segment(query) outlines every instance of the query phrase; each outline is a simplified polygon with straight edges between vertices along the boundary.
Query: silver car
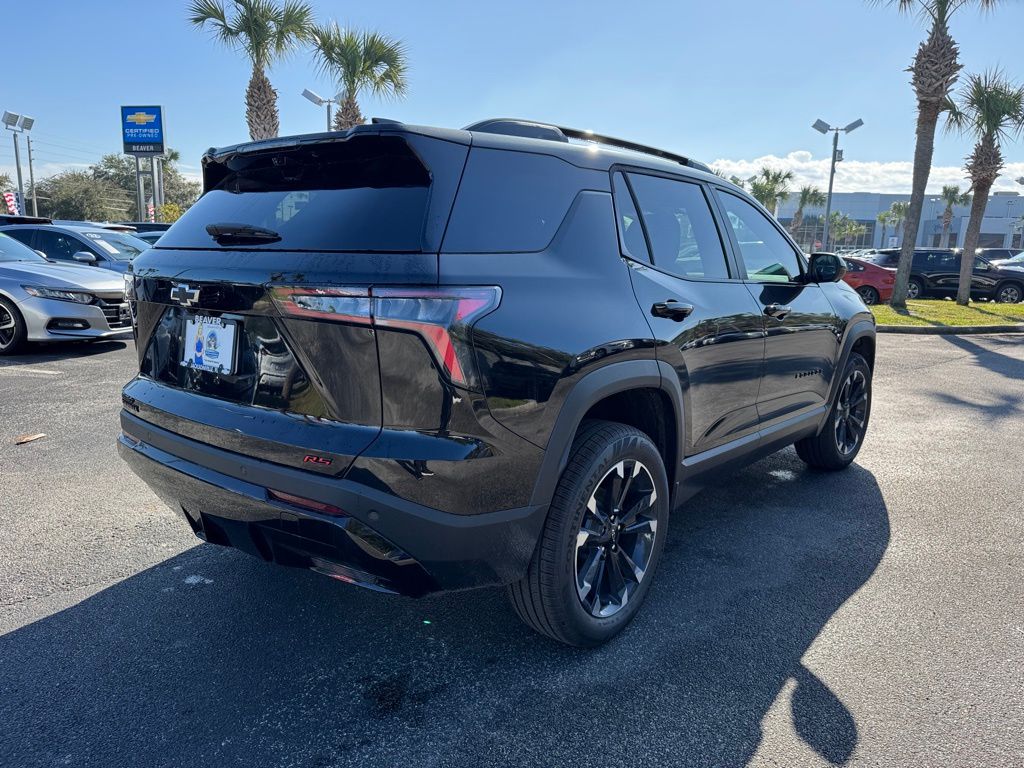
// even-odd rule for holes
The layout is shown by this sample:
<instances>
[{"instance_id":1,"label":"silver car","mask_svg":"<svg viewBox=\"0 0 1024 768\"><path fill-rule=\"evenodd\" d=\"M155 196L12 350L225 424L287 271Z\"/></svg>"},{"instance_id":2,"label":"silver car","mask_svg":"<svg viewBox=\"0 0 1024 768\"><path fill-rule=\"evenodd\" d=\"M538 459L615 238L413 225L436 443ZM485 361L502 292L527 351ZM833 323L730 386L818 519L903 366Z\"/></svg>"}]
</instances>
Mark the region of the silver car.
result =
<instances>
[{"instance_id":1,"label":"silver car","mask_svg":"<svg viewBox=\"0 0 1024 768\"><path fill-rule=\"evenodd\" d=\"M20 242L0 232L0 355L15 354L27 342L83 339L88 340L131 337L132 329L129 307L124 298L124 279L120 273L75 264L50 262Z\"/></svg>"}]
</instances>

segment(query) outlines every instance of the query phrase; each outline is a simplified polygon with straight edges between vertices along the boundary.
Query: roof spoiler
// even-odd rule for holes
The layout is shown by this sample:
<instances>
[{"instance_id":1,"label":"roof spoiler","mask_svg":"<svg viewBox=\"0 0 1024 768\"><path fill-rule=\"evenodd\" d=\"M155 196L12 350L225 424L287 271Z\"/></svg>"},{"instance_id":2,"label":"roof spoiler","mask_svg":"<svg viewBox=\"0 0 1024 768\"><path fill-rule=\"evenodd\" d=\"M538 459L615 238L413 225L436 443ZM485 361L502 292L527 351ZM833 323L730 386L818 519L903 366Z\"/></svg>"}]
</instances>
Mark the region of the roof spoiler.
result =
<instances>
[{"instance_id":1,"label":"roof spoiler","mask_svg":"<svg viewBox=\"0 0 1024 768\"><path fill-rule=\"evenodd\" d=\"M626 140L594 133L595 132L513 118L497 118L484 120L467 126L463 130L568 142L570 138L602 144L617 148L651 155L703 171L711 172L710 168L705 164L687 157L661 149Z\"/></svg>"}]
</instances>

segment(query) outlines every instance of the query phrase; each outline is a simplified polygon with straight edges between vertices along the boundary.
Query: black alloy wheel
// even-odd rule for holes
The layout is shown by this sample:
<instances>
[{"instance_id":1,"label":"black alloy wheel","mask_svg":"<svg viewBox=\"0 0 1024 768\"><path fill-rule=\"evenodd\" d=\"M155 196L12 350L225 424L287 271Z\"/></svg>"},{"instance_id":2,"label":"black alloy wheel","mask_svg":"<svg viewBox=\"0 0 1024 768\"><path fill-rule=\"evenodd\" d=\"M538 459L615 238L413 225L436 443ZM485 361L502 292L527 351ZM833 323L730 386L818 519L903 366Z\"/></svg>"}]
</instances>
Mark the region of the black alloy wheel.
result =
<instances>
[{"instance_id":1,"label":"black alloy wheel","mask_svg":"<svg viewBox=\"0 0 1024 768\"><path fill-rule=\"evenodd\" d=\"M640 609L653 580L666 537L669 512L669 483L663 457L648 435L632 426L614 422L589 420L580 426L547 514L545 525L525 575L507 589L516 614L534 630L555 640L578 647L593 647L608 641L627 626Z\"/></svg>"},{"instance_id":2,"label":"black alloy wheel","mask_svg":"<svg viewBox=\"0 0 1024 768\"><path fill-rule=\"evenodd\" d=\"M613 615L626 606L645 576L653 553L658 524L655 505L658 497L651 471L640 461L628 459L616 464L597 485L588 501L576 539L575 556L576 589L582 605L592 616L606 618Z\"/></svg>"},{"instance_id":3,"label":"black alloy wheel","mask_svg":"<svg viewBox=\"0 0 1024 768\"><path fill-rule=\"evenodd\" d=\"M868 400L866 375L861 370L855 369L848 376L841 386L835 411L834 430L837 448L843 456L855 453L866 431Z\"/></svg>"}]
</instances>

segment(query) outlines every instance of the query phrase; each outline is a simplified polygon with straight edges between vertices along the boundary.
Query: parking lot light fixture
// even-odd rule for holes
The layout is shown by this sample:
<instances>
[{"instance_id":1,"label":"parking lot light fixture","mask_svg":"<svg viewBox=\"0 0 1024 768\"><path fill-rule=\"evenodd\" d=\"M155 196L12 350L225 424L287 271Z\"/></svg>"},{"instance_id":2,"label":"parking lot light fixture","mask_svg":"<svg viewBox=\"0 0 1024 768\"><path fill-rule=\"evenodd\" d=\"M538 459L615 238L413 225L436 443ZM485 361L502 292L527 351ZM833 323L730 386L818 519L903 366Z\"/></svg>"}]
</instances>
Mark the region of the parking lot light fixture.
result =
<instances>
[{"instance_id":1,"label":"parking lot light fixture","mask_svg":"<svg viewBox=\"0 0 1024 768\"><path fill-rule=\"evenodd\" d=\"M320 96L316 93L308 89L303 89L302 96L317 106L327 106L327 130L331 131L332 119L331 106L338 103L335 99L326 99Z\"/></svg>"},{"instance_id":2,"label":"parking lot light fixture","mask_svg":"<svg viewBox=\"0 0 1024 768\"><path fill-rule=\"evenodd\" d=\"M20 160L19 134L30 131L34 125L34 118L5 110L0 118L5 128L11 131L13 135L16 172L18 186L20 213L25 214L26 202Z\"/></svg>"},{"instance_id":3,"label":"parking lot light fixture","mask_svg":"<svg viewBox=\"0 0 1024 768\"><path fill-rule=\"evenodd\" d=\"M863 119L858 119L843 127L834 127L818 118L811 128L826 136L829 131L833 132L833 141L831 162L822 241L822 248L827 250L828 246L829 231L835 171L837 162L842 161L842 152L838 149L839 132L849 133L864 125Z\"/></svg>"}]
</instances>

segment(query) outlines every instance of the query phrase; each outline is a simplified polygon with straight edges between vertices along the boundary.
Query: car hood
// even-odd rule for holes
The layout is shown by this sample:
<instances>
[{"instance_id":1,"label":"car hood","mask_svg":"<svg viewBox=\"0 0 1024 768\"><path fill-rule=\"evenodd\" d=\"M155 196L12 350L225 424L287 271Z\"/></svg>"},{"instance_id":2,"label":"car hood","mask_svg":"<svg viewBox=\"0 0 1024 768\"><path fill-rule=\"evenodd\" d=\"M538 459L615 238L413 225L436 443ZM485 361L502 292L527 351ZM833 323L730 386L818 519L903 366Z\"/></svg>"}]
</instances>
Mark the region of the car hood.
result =
<instances>
[{"instance_id":1,"label":"car hood","mask_svg":"<svg viewBox=\"0 0 1024 768\"><path fill-rule=\"evenodd\" d=\"M122 274L108 270L70 264L59 264L47 262L1 262L0 267L0 279L18 280L26 284L48 287L108 292L123 290L123 279Z\"/></svg>"}]
</instances>

